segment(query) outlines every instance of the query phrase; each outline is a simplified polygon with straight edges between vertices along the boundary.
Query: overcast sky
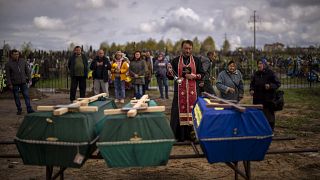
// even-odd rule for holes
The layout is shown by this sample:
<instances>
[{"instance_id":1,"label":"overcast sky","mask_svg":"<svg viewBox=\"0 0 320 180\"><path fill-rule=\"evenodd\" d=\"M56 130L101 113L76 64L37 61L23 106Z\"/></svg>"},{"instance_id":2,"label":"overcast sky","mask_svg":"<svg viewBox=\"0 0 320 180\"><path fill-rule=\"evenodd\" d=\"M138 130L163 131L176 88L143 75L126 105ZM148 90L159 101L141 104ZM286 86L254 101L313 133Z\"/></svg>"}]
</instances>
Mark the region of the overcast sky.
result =
<instances>
[{"instance_id":1,"label":"overcast sky","mask_svg":"<svg viewBox=\"0 0 320 180\"><path fill-rule=\"evenodd\" d=\"M253 13L255 9L260 20L257 24L257 46L261 47L266 43L280 42L290 46L299 46L320 45L320 0L191 0L64 0L0 0L0 34L1 48L4 40L12 47L20 49L22 42L31 42L35 49L56 50L66 49L71 42L87 46L92 45L94 49L98 48L101 42L106 41L110 44L114 42L123 44L127 42L145 40L152 38L157 40L169 38L175 42L180 39L193 39L196 35L202 42L206 36L212 36L216 43L216 47L220 49L226 34L231 44L233 49L240 46L253 46L253 22Z\"/></svg>"}]
</instances>

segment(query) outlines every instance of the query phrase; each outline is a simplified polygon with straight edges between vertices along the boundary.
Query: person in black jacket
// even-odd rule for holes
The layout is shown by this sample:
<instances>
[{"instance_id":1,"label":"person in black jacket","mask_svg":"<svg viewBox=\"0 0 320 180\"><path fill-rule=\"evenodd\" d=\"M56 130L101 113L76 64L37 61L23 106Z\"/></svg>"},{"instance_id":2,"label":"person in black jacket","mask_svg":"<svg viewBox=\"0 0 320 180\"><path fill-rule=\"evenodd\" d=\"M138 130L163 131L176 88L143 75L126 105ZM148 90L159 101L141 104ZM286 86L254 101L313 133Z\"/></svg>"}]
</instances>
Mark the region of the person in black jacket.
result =
<instances>
[{"instance_id":1,"label":"person in black jacket","mask_svg":"<svg viewBox=\"0 0 320 180\"><path fill-rule=\"evenodd\" d=\"M84 98L85 97L86 89L86 80L88 73L88 61L86 57L86 56L81 53L81 48L80 46L76 46L74 49L74 53L73 56L70 57L68 63L68 68L70 73L71 79L70 96L70 100L71 102L75 100L76 98L76 93L78 85L79 83L80 97L80 98Z\"/></svg>"},{"instance_id":2,"label":"person in black jacket","mask_svg":"<svg viewBox=\"0 0 320 180\"><path fill-rule=\"evenodd\" d=\"M90 66L90 68L93 72L92 74L94 82L94 93L96 94L100 94L100 89L104 90L102 91L107 94L107 97L109 97L109 89L108 91L109 85L108 83L109 77L108 71L111 70L111 65L109 60L104 55L104 51L100 49L97 53L98 55L92 62Z\"/></svg>"},{"instance_id":3,"label":"person in black jacket","mask_svg":"<svg viewBox=\"0 0 320 180\"><path fill-rule=\"evenodd\" d=\"M11 59L10 60L5 66L7 82L7 84L10 90L12 90L14 97L15 102L17 109L17 115L21 115L22 113L22 109L20 100L19 95L19 89L22 93L24 98L28 113L33 113L34 111L30 103L29 93L28 89L29 89L27 84L31 81L31 77L30 70L26 61L22 59L19 59L19 53L20 52L15 49L13 49L10 54Z\"/></svg>"},{"instance_id":4,"label":"person in black jacket","mask_svg":"<svg viewBox=\"0 0 320 180\"><path fill-rule=\"evenodd\" d=\"M263 106L263 111L269 123L272 130L274 130L275 126L275 112L273 109L273 105L272 100L274 99L276 90L281 86L281 83L275 75L273 71L269 68L266 60L262 59L257 62L258 67L258 71L256 71L252 77L252 79L250 85L250 95L253 96L253 104L262 104Z\"/></svg>"}]
</instances>

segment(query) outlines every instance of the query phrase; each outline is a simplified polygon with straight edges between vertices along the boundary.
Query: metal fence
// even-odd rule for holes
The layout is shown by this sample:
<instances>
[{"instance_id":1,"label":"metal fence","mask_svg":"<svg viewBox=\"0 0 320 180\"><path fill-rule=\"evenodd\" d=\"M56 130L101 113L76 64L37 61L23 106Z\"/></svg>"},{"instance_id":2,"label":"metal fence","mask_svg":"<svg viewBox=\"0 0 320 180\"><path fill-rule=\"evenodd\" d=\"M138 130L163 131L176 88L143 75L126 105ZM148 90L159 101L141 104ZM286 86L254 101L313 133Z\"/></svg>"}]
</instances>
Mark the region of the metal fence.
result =
<instances>
[{"instance_id":1,"label":"metal fence","mask_svg":"<svg viewBox=\"0 0 320 180\"><path fill-rule=\"evenodd\" d=\"M283 85L280 87L284 89L289 88L311 88L320 86L319 69L319 64L320 60L316 58L303 59L298 57L296 58L289 58L285 59L281 58L269 58L270 68L272 68ZM31 86L38 89L42 92L48 93L46 92L68 91L70 87L70 78L68 74L67 65L68 58L70 55L67 56L55 55L50 56L45 56L36 58L30 63L33 73L33 83ZM248 89L252 74L258 69L255 61L251 61L246 58L242 58L236 61L239 69L243 75L246 89ZM213 77L217 78L218 74L225 69L226 63L230 59L222 57L218 59L217 63L214 66L211 73ZM155 78L153 75L150 85L150 89L157 89L158 86ZM88 79L87 82L87 91L92 91L93 87L93 81ZM1 71L2 75L1 76L0 83L5 83L3 71ZM169 90L173 90L173 82L169 80ZM34 68L38 65L38 69Z\"/></svg>"},{"instance_id":2,"label":"metal fence","mask_svg":"<svg viewBox=\"0 0 320 180\"><path fill-rule=\"evenodd\" d=\"M307 88L318 87L320 86L319 77L319 69L318 64L307 63L300 65L284 65L280 65L284 62L269 65L273 70L282 83L282 88ZM40 70L40 77L38 82L36 82L34 86L43 92L54 92L58 90L68 90L70 86L70 78L67 72L67 62L66 58L61 60L56 60L55 63L48 63L44 60L39 62ZM256 71L257 67L255 63L246 62L238 63L238 69L242 72L244 79L245 84L245 88L248 88L249 86L251 75ZM212 75L217 78L218 74L225 69L225 63L218 63L212 70ZM151 89L157 89L157 84L156 79L153 75L150 85ZM92 90L93 84L92 80L87 79L87 87L89 91ZM174 82L170 81L169 86L169 90L173 90L173 83Z\"/></svg>"}]
</instances>

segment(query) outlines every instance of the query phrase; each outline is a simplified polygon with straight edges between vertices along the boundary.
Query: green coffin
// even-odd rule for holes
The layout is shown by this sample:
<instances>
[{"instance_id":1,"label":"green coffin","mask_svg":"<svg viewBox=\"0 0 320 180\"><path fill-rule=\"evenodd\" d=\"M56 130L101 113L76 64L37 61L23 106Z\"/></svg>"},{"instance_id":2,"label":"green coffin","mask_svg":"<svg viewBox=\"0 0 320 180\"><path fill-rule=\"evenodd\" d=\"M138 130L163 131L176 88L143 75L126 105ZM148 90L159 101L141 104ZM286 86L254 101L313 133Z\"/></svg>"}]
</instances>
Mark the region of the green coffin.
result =
<instances>
[{"instance_id":1,"label":"green coffin","mask_svg":"<svg viewBox=\"0 0 320 180\"><path fill-rule=\"evenodd\" d=\"M171 129L168 121L164 113L156 112L158 113L140 113L134 118L129 118L125 115L115 115L107 116L99 122L97 123L96 128L100 135L97 145L103 158L104 158L109 168L110 167L136 167L155 166L166 165L174 142L175 142L174 136ZM153 101L149 101L149 106L154 106L157 104Z\"/></svg>"},{"instance_id":2,"label":"green coffin","mask_svg":"<svg viewBox=\"0 0 320 180\"><path fill-rule=\"evenodd\" d=\"M90 113L70 112L60 116L53 116L52 112L38 112L26 115L17 133L15 140L18 149L24 163L30 165L45 165L67 167L81 167L90 154L96 149L95 143L98 138L97 134L95 131L95 123L105 117L103 111L106 109L112 109L117 107L112 99L108 99L105 101L96 101L89 104L89 106L99 106L99 112ZM77 154L84 158L83 161L74 162L75 158Z\"/></svg>"}]
</instances>

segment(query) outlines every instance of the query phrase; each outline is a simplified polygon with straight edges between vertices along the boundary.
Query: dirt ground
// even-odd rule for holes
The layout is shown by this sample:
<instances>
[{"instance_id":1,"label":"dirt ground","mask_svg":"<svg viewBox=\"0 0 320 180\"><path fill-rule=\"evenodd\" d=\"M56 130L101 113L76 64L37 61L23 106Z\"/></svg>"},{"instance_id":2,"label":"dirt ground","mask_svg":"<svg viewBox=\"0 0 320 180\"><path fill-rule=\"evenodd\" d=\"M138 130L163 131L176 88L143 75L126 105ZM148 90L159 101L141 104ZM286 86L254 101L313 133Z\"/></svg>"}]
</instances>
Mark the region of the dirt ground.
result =
<instances>
[{"instance_id":1,"label":"dirt ground","mask_svg":"<svg viewBox=\"0 0 320 180\"><path fill-rule=\"evenodd\" d=\"M143 168L108 168L103 160L89 160L79 169L68 168L65 172L65 179L128 179L132 180L149 179L182 179L186 180L193 179L234 179L234 173L226 164L222 163L209 164L205 158L192 159L170 160L166 166ZM292 153L271 155L266 155L265 160L251 163L252 179L304 179L313 180L320 179L320 152L316 153ZM0 158L0 179L29 179L27 180L45 179L45 167L24 165L21 159L15 158L11 159L7 158ZM8 98L0 97L0 141L13 141L20 124L23 120L25 113L20 116L16 115L16 108L13 100ZM320 133L304 131L305 135L297 137L297 140L283 141L273 141L270 148L271 150L278 149L307 148L320 148ZM69 103L68 94L63 93L47 94L45 98L41 93L35 92L31 92L32 104L35 108L38 105L44 105L65 104ZM152 99L156 100L158 104L166 106L166 114L169 115L171 105L172 93L169 100L161 100L157 99L159 92L155 91L149 93ZM190 154L194 152L190 146L175 146L170 154ZM14 145L0 145L0 154L16 154L18 153ZM280 136L284 135L285 130L280 127L276 127L275 136ZM279 112L283 114L288 112ZM242 164L239 165L242 169Z\"/></svg>"}]
</instances>

